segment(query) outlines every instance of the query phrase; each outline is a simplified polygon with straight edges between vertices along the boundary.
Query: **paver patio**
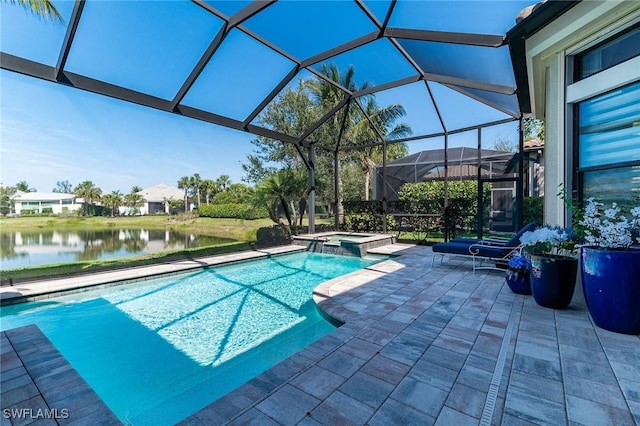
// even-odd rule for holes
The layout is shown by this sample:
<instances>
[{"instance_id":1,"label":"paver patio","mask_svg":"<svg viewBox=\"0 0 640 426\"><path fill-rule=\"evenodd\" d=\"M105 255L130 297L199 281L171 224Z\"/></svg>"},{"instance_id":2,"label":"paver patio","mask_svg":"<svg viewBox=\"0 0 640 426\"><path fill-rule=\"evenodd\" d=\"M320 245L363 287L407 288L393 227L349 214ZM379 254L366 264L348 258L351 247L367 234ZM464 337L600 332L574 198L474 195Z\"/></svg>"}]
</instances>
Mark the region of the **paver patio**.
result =
<instances>
[{"instance_id":1,"label":"paver patio","mask_svg":"<svg viewBox=\"0 0 640 426\"><path fill-rule=\"evenodd\" d=\"M505 284L503 274L493 271L472 272L470 261L460 257L448 259L431 267L431 250L427 247L396 244L376 250L401 256L320 285L314 292L314 299L325 313L346 323L335 331L184 420L181 424L365 424L376 425L405 424L515 424L630 425L640 423L640 337L612 333L593 326L578 287L569 309L553 310L537 306L532 296L515 295Z\"/></svg>"}]
</instances>

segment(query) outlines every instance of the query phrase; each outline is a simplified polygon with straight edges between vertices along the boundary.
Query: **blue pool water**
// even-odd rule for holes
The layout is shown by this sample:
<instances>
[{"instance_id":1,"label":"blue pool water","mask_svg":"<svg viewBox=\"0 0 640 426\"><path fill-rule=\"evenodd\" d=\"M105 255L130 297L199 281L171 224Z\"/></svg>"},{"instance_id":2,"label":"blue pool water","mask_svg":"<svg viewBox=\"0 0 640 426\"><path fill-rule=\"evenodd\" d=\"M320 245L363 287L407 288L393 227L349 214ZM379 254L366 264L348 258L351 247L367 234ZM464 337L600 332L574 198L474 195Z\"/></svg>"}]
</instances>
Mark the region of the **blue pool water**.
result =
<instances>
[{"instance_id":1,"label":"blue pool water","mask_svg":"<svg viewBox=\"0 0 640 426\"><path fill-rule=\"evenodd\" d=\"M213 268L192 273L37 302L2 307L0 328L4 330L33 323L39 327L121 420L136 425L153 425L174 424L333 330L333 326L320 316L311 297L312 289L324 281L368 266L379 260L303 252Z\"/></svg>"}]
</instances>

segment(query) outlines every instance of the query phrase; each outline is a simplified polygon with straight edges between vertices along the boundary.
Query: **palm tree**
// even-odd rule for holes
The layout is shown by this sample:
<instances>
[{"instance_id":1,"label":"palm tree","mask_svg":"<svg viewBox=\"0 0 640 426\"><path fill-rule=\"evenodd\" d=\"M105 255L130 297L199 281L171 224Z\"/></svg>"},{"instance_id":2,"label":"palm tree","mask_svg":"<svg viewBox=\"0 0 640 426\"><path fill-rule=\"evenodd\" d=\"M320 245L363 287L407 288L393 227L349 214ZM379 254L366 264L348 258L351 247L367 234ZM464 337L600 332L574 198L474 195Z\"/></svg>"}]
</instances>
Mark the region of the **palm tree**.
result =
<instances>
[{"instance_id":1,"label":"palm tree","mask_svg":"<svg viewBox=\"0 0 640 426\"><path fill-rule=\"evenodd\" d=\"M138 208L142 207L147 200L139 193L143 190L138 186L133 186L130 193L124 196L124 205L132 209L133 209L134 214L138 212Z\"/></svg>"},{"instance_id":2,"label":"palm tree","mask_svg":"<svg viewBox=\"0 0 640 426\"><path fill-rule=\"evenodd\" d=\"M37 16L45 19L49 19L54 22L59 23L64 23L64 20L58 11L53 4L51 0L3 0L12 4L18 4L26 10L30 11Z\"/></svg>"},{"instance_id":3,"label":"palm tree","mask_svg":"<svg viewBox=\"0 0 640 426\"><path fill-rule=\"evenodd\" d=\"M202 183L202 179L198 173L196 173L191 177L190 178L190 185L193 191L196 195L196 201L197 207L199 207L201 202L200 193Z\"/></svg>"},{"instance_id":4,"label":"palm tree","mask_svg":"<svg viewBox=\"0 0 640 426\"><path fill-rule=\"evenodd\" d=\"M223 173L216 181L216 182L222 191L226 190L229 186L231 184L231 180L229 176L224 174Z\"/></svg>"},{"instance_id":5,"label":"palm tree","mask_svg":"<svg viewBox=\"0 0 640 426\"><path fill-rule=\"evenodd\" d=\"M100 200L102 194L102 190L100 188L96 187L94 183L90 181L84 181L78 184L74 190L74 193L78 196L84 198L84 215L87 216L88 214L88 205Z\"/></svg>"},{"instance_id":6,"label":"palm tree","mask_svg":"<svg viewBox=\"0 0 640 426\"><path fill-rule=\"evenodd\" d=\"M402 138L411 135L412 131L411 127L403 123L395 125L395 121L406 114L404 107L398 104L394 104L382 109L378 105L374 97L371 96L366 99L365 110L370 119L384 136L386 140L393 140ZM369 200L370 190L370 184L373 171L376 164L382 161L383 150L381 146L363 146L362 148L354 151L354 157L361 167L365 174L364 191L365 200ZM377 135L373 130L368 120L363 115L351 130L350 138L357 144L361 141L368 143L377 139ZM407 149L406 144L392 144L388 147L387 158L397 158L407 154Z\"/></svg>"},{"instance_id":7,"label":"palm tree","mask_svg":"<svg viewBox=\"0 0 640 426\"><path fill-rule=\"evenodd\" d=\"M298 200L298 195L300 192L301 182L304 189L306 181L292 169L284 169L276 172L258 183L256 187L254 203L260 206L266 206L271 220L276 223L280 223L279 210L281 209L287 219L289 226L293 225L295 221L295 207L294 202Z\"/></svg>"},{"instance_id":8,"label":"palm tree","mask_svg":"<svg viewBox=\"0 0 640 426\"><path fill-rule=\"evenodd\" d=\"M123 199L123 195L118 189L109 194L107 194L102 197L102 201L105 206L110 209L111 213L111 217L114 217L116 211L122 204Z\"/></svg>"},{"instance_id":9,"label":"palm tree","mask_svg":"<svg viewBox=\"0 0 640 426\"><path fill-rule=\"evenodd\" d=\"M210 200L220 191L220 187L217 183L210 179L204 179L201 184L201 190L203 191L205 198L205 203L210 205Z\"/></svg>"},{"instance_id":10,"label":"palm tree","mask_svg":"<svg viewBox=\"0 0 640 426\"><path fill-rule=\"evenodd\" d=\"M328 111L343 100L347 94L337 87L322 79L317 78L307 81L307 87L322 110ZM359 89L354 79L355 71L353 64L348 68L346 73L342 75L335 64L327 65L323 64L321 72L330 79L338 83L343 87L353 92L368 88L369 84L366 81ZM341 111L343 112L334 114L328 123L331 127L332 133L336 138L340 131L340 127L344 121L343 139L346 139L349 129L356 120L354 120L355 108L350 108L349 105ZM344 213L343 206L344 189L341 176L338 174L336 181L337 185L336 190L336 213L339 221L342 222ZM337 169L340 170L340 156L336 156Z\"/></svg>"},{"instance_id":11,"label":"palm tree","mask_svg":"<svg viewBox=\"0 0 640 426\"><path fill-rule=\"evenodd\" d=\"M35 192L38 191L34 188L30 187L28 183L26 181L22 180L17 183L16 182L15 188L16 190L24 192Z\"/></svg>"},{"instance_id":12,"label":"palm tree","mask_svg":"<svg viewBox=\"0 0 640 426\"><path fill-rule=\"evenodd\" d=\"M184 191L184 208L185 214L188 210L188 191L191 187L190 178L187 176L182 176L177 183L179 189L183 189Z\"/></svg>"},{"instance_id":13,"label":"palm tree","mask_svg":"<svg viewBox=\"0 0 640 426\"><path fill-rule=\"evenodd\" d=\"M174 214L176 210L182 208L185 201L181 200L177 200L172 197L168 198L164 197L166 198L163 199L165 204L169 207L169 214Z\"/></svg>"}]
</instances>

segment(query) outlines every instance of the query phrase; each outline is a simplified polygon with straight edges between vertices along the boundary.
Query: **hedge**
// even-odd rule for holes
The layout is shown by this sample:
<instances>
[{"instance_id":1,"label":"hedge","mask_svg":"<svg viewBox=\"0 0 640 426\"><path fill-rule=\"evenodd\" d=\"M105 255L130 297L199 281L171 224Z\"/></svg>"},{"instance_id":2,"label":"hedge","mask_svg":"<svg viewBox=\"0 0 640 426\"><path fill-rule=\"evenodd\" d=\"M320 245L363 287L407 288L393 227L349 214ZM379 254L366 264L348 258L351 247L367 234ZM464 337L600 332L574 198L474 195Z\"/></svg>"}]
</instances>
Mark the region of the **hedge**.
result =
<instances>
[{"instance_id":1,"label":"hedge","mask_svg":"<svg viewBox=\"0 0 640 426\"><path fill-rule=\"evenodd\" d=\"M250 204L237 204L213 204L200 206L198 212L201 217L222 218L233 218L250 220L264 218L268 218L269 216L267 210L262 207L257 208Z\"/></svg>"},{"instance_id":2,"label":"hedge","mask_svg":"<svg viewBox=\"0 0 640 426\"><path fill-rule=\"evenodd\" d=\"M383 219L382 215L377 215L369 213L361 213L359 214L355 214L345 215L345 218L343 227L346 231L353 232L383 232ZM396 221L394 217L388 214L387 219L387 230L391 230L396 229Z\"/></svg>"},{"instance_id":3,"label":"hedge","mask_svg":"<svg viewBox=\"0 0 640 426\"><path fill-rule=\"evenodd\" d=\"M524 197L523 202L523 223L526 224L532 221L535 221L540 224L544 224L544 197L540 196L541 197Z\"/></svg>"}]
</instances>

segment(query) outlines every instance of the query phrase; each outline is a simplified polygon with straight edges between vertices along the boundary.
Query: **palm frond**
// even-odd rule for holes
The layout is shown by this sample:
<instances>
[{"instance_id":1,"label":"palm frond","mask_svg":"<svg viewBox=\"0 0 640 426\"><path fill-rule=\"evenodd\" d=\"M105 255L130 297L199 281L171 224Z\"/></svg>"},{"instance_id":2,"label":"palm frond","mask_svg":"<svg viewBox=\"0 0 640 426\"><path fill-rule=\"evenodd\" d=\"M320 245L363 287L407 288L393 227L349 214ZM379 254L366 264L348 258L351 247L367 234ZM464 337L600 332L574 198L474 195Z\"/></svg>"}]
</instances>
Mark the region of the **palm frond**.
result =
<instances>
[{"instance_id":1,"label":"palm frond","mask_svg":"<svg viewBox=\"0 0 640 426\"><path fill-rule=\"evenodd\" d=\"M17 4L23 7L25 10L30 11L35 15L46 20L50 20L55 23L64 24L64 19L53 4L51 0L3 0L13 4Z\"/></svg>"}]
</instances>

